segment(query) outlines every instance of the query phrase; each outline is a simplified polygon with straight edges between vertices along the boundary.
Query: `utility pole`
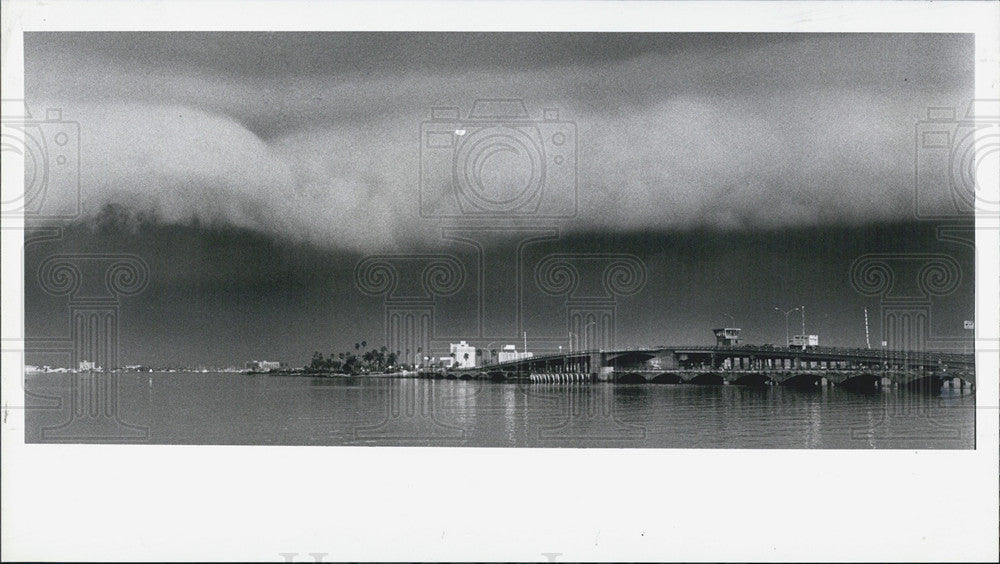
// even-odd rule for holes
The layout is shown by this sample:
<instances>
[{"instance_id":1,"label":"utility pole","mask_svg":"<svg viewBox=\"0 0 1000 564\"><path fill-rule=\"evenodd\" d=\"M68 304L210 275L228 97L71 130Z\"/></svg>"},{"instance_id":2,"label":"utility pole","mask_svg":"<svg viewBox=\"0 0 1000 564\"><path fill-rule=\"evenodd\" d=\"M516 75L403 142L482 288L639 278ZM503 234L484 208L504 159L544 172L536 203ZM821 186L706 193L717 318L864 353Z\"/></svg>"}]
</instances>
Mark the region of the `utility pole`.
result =
<instances>
[{"instance_id":1,"label":"utility pole","mask_svg":"<svg viewBox=\"0 0 1000 564\"><path fill-rule=\"evenodd\" d=\"M806 350L806 344L808 340L806 336L805 329L805 305L800 306L801 310L802 337L803 339L802 350Z\"/></svg>"},{"instance_id":2,"label":"utility pole","mask_svg":"<svg viewBox=\"0 0 1000 564\"><path fill-rule=\"evenodd\" d=\"M586 346L589 347L591 346L589 340L589 327L593 325L595 328L595 342L596 340L596 329L597 321L590 321L584 326L583 330L584 332L582 337ZM583 349L586 350L591 350L589 349Z\"/></svg>"},{"instance_id":3,"label":"utility pole","mask_svg":"<svg viewBox=\"0 0 1000 564\"><path fill-rule=\"evenodd\" d=\"M494 356L490 348L492 345L496 343L496 341L495 341L488 343L486 346L486 351L483 352L485 356L485 352L489 352L490 362L488 363L492 364L495 360Z\"/></svg>"},{"instance_id":4,"label":"utility pole","mask_svg":"<svg viewBox=\"0 0 1000 564\"><path fill-rule=\"evenodd\" d=\"M526 334L526 330L523 334L524 340L524 351L526 354L527 350L527 345Z\"/></svg>"},{"instance_id":5,"label":"utility pole","mask_svg":"<svg viewBox=\"0 0 1000 564\"><path fill-rule=\"evenodd\" d=\"M779 308L775 306L773 309L784 315L785 319L785 323L786 337L785 345L787 348L791 344L790 340L788 324L788 318L791 313L800 309L801 308L794 308L786 311Z\"/></svg>"},{"instance_id":6,"label":"utility pole","mask_svg":"<svg viewBox=\"0 0 1000 564\"><path fill-rule=\"evenodd\" d=\"M866 349L870 350L869 324L867 308L864 308L865 331L866 341Z\"/></svg>"}]
</instances>

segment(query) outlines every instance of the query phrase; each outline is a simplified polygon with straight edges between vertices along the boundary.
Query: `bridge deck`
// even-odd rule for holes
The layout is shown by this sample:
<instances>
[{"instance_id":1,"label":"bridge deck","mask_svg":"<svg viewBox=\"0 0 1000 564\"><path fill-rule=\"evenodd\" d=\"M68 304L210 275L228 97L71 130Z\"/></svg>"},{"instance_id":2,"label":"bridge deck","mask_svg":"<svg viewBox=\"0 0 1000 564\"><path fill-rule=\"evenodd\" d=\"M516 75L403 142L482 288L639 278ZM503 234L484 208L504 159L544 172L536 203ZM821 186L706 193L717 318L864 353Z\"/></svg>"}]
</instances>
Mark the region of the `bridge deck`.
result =
<instances>
[{"instance_id":1,"label":"bridge deck","mask_svg":"<svg viewBox=\"0 0 1000 564\"><path fill-rule=\"evenodd\" d=\"M785 371L799 367L832 369L885 367L900 369L918 369L939 371L974 370L975 362L974 355L939 351L906 351L882 349L878 350L834 347L792 348L750 345L730 348L711 346L686 346L604 350L590 350L551 354L464 369L456 369L456 373L468 373L498 371L525 372L559 368L563 371L597 373L602 368L640 370L644 362L654 359L667 359L665 370L701 367L724 368L721 363L725 360L747 360L756 370L771 371ZM660 366L649 366L649 370L659 370ZM815 366L824 363L828 366Z\"/></svg>"}]
</instances>

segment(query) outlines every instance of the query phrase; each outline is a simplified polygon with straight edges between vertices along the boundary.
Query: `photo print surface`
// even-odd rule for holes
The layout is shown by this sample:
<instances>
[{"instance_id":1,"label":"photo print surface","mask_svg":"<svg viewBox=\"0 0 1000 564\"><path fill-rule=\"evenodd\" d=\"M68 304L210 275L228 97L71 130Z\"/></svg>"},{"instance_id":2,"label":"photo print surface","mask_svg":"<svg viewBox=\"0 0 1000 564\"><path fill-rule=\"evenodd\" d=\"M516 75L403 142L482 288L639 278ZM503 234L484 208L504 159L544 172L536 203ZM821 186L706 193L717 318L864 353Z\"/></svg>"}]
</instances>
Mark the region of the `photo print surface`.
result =
<instances>
[{"instance_id":1,"label":"photo print surface","mask_svg":"<svg viewBox=\"0 0 1000 564\"><path fill-rule=\"evenodd\" d=\"M997 125L996 115L973 98L974 37L964 34L255 32L29 32L24 35L25 100L4 100L3 126L25 156L25 191L3 211L24 216L25 441L31 443L846 449L975 449L975 211L994 212L975 184L974 144Z\"/></svg>"}]
</instances>

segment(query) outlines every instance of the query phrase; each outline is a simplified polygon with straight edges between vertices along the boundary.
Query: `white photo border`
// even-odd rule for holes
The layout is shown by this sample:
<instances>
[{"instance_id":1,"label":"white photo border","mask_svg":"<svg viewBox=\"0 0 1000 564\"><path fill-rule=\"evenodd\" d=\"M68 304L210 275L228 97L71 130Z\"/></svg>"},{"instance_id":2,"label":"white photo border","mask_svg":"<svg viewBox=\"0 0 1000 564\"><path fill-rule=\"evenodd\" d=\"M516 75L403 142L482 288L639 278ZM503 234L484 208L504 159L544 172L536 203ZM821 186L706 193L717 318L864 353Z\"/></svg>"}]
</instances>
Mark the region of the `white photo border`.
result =
<instances>
[{"instance_id":1,"label":"white photo border","mask_svg":"<svg viewBox=\"0 0 1000 564\"><path fill-rule=\"evenodd\" d=\"M976 321L980 342L990 338L995 345L977 353L977 449L968 451L896 451L652 449L543 449L25 445L23 411L5 409L2 427L2 556L4 560L399 560L700 560L783 561L812 560L991 560L998 554L998 429L998 362L1000 227L996 218L977 218ZM312 2L302 0L135 2L6 1L2 16L3 98L23 96L23 31L143 30L394 31L924 32L975 33L977 99L1000 99L998 5L994 2L594 2L542 1L491 2L423 1ZM5 217L2 234L3 274L2 297L4 350L23 333L23 271L20 222ZM22 393L23 359L5 351L2 368L4 398Z\"/></svg>"}]
</instances>

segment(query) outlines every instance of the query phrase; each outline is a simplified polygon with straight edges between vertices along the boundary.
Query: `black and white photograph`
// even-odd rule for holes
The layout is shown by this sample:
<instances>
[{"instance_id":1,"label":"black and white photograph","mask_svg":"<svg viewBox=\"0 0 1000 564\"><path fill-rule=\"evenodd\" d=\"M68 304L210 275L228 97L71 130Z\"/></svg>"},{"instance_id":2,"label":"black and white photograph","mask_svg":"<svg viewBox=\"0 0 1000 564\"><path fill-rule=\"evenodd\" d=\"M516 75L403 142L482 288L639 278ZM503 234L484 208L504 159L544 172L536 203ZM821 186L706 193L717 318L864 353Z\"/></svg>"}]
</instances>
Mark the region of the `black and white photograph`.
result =
<instances>
[{"instance_id":1,"label":"black and white photograph","mask_svg":"<svg viewBox=\"0 0 1000 564\"><path fill-rule=\"evenodd\" d=\"M226 464L279 512L293 511L276 494L288 481L310 481L321 499L341 500L351 527L379 531L379 511L351 520L350 503L387 503L384 492L419 488L415 496L462 521L456 490L482 498L506 487L521 490L506 519L546 510L546 494L526 494L519 483L542 481L585 498L624 497L619 503L669 499L686 481L719 491L682 494L677 503L698 507L689 528L749 527L754 504L798 504L809 488L846 488L860 499L835 501L865 513L904 490L957 504L974 481L995 502L998 483L971 466L997 460L997 260L1000 103L995 73L997 32L967 16L998 14L996 5L970 2L945 29L932 30L933 11L915 25L796 27L681 25L653 17L668 3L595 2L560 27L529 21L533 6L550 15L572 9L568 1L513 5L494 29L434 17L469 9L485 19L504 10L468 2L427 3L412 26L398 24L422 3L330 3L316 9L328 19L278 15L278 1L251 9L244 24L220 21L242 9L232 3L176 29L122 21L73 24L69 7L59 19L4 25L5 65L3 119L4 441L52 462L79 455L155 471L134 484L177 486L172 468ZM869 539L824 555L795 544L777 554L783 524L723 549L644 538L686 514L673 507L669 519L649 510L637 529L595 526L577 541L482 553L464 545L483 533L503 547L503 517L490 516L491 530L397 515L386 528L413 521L436 538L406 552L323 541L271 551L201 552L157 540L157 558L295 561L358 559L669 559L983 558L997 540L936 539L929 553L896 538ZM56 549L8 544L10 530L42 518L35 506L26 521L4 525L5 558L143 559L141 550L74 552L73 533ZM433 473L434 483L361 487L349 503L333 492L411 471ZM282 461L282 452L318 461L273 473L244 469L243 456ZM950 521L907 534L982 530ZM727 523L722 495L734 495L742 524ZM857 527L842 523L809 534L844 536ZM27 458L13 475L5 451L5 499ZM785 459L829 474L782 471ZM852 536L874 534L867 515ZM601 22L605 8L633 14ZM71 481L78 465L66 461L61 474ZM130 538L167 534L163 525ZM708 464L725 479L709 482ZM227 536L250 534L236 524Z\"/></svg>"}]
</instances>

